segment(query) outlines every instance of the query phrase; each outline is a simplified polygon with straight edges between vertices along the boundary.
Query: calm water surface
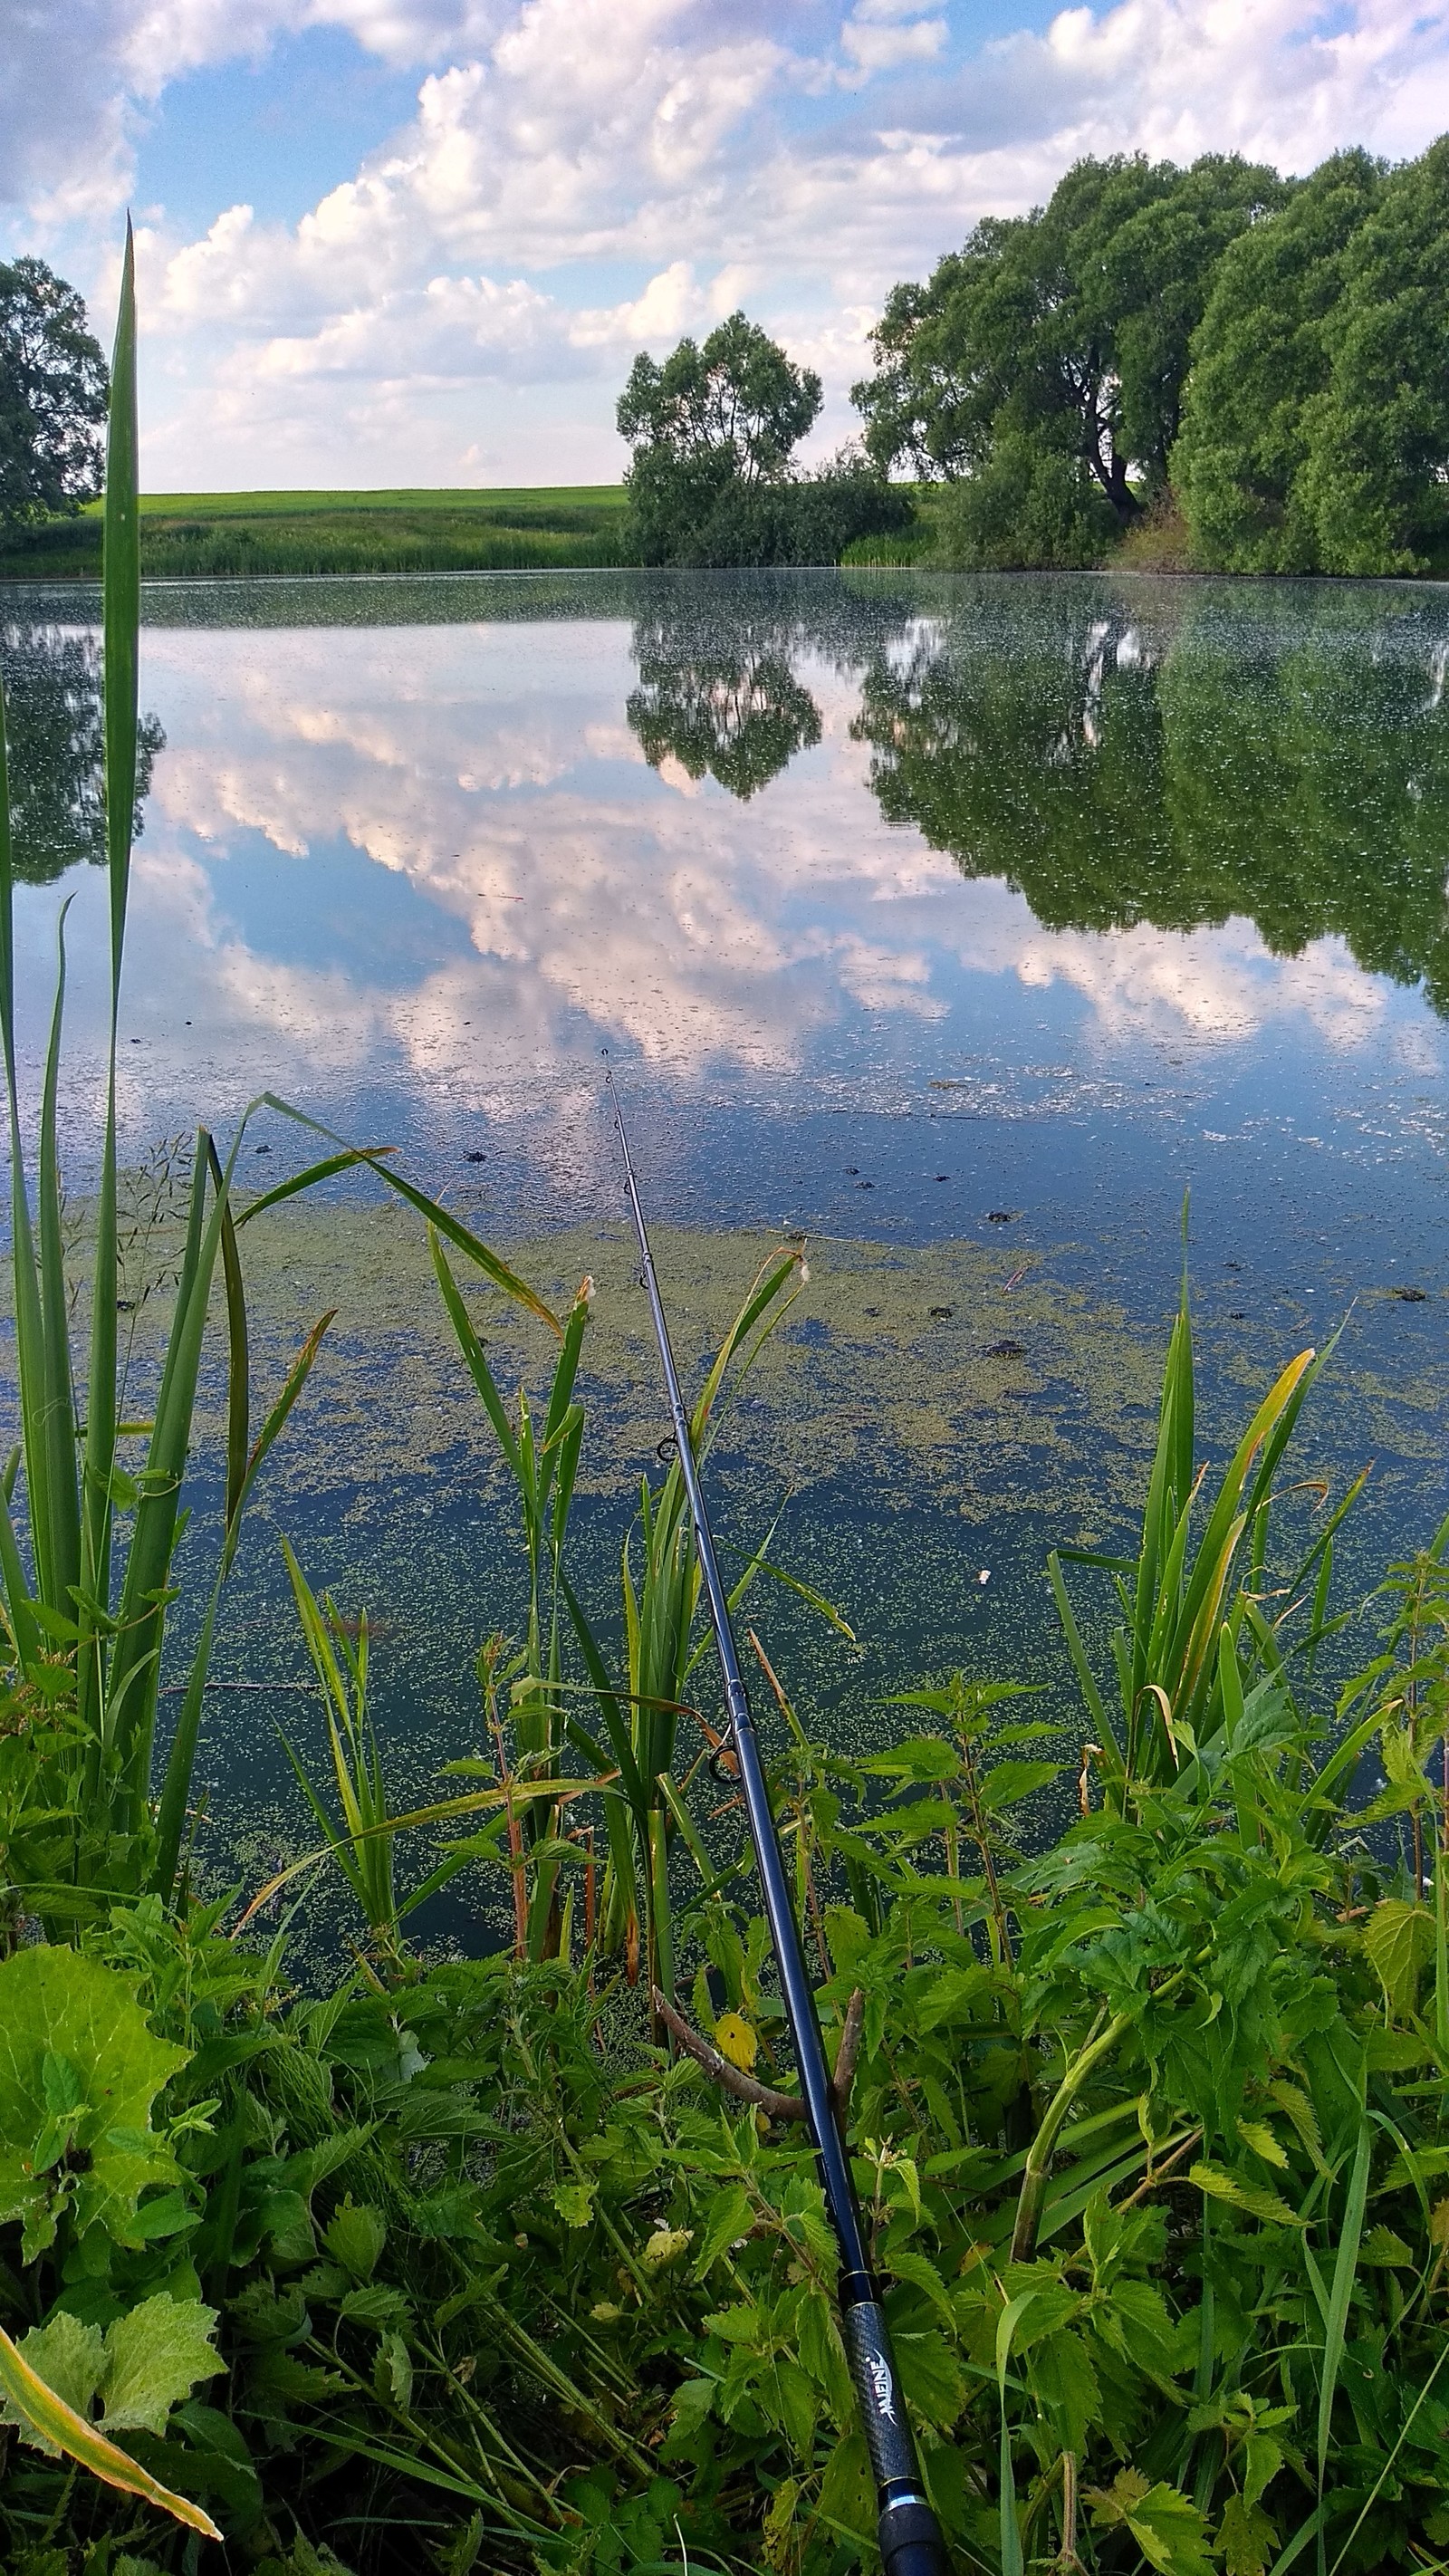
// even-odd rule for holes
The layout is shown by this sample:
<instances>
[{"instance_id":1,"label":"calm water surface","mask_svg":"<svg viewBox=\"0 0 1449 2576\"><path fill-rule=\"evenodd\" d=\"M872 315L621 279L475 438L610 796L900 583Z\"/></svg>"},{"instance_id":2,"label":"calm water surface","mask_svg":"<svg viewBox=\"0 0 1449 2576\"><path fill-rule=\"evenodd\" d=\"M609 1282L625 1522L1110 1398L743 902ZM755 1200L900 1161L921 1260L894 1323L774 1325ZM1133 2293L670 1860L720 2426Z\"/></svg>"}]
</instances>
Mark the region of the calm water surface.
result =
<instances>
[{"instance_id":1,"label":"calm water surface","mask_svg":"<svg viewBox=\"0 0 1449 2576\"><path fill-rule=\"evenodd\" d=\"M1043 1537L1120 1531L1150 1432L1150 1378L1175 1285L1187 1188L1211 1427L1221 1434L1286 1354L1353 1313L1308 1431L1302 1472L1333 1480L1376 1458L1357 1566L1425 1536L1444 1511L1446 1024L1449 1007L1449 592L1421 586L815 575L764 577L597 575L159 587L146 596L141 678L149 775L134 881L121 1056L129 1147L236 1114L265 1088L359 1141L386 1142L501 1242L546 1237L618 1282L613 1313L641 1392L614 1420L589 1512L603 1582L619 1527L618 1470L649 1459L654 1419L599 1075L610 1048L690 1336L728 1266L719 1236L792 1226L816 1237L821 1295L720 1466L741 1544L790 1490L790 1562L835 1590L862 1639L855 1656L779 1618L809 1699L864 1724L882 1684L963 1655L1056 1670L1040 1568ZM250 1543L227 1669L296 1668L272 1524L307 1534L314 1574L385 1607L385 1706L418 1760L475 1729L466 1674L479 1635L514 1612L487 1452L411 1272L386 1260ZM43 1042L60 892L72 895L70 1177L83 1187L102 1055L104 896L97 846L94 600L73 592L8 594L3 634L22 807L20 983L31 1067ZM217 1717L217 1793L272 1779L270 1711ZM275 1256L301 1318L321 1238L299 1232ZM274 1178L308 1150L276 1119L256 1130ZM292 1322L274 1277L261 1291L281 1351ZM409 1409L378 1430L408 1367Z\"/></svg>"}]
</instances>

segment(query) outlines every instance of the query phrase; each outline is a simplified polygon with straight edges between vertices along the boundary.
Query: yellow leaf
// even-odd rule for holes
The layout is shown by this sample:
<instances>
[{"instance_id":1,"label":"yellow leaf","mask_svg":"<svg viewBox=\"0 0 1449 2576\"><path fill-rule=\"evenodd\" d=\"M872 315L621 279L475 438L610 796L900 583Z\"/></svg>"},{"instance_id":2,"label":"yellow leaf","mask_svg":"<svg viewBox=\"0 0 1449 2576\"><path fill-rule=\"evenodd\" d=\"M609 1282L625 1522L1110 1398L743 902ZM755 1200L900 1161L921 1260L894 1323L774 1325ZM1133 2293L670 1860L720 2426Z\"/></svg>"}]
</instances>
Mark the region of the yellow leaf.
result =
<instances>
[{"instance_id":1,"label":"yellow leaf","mask_svg":"<svg viewBox=\"0 0 1449 2576\"><path fill-rule=\"evenodd\" d=\"M1265 2122L1239 2120L1238 2133L1243 2142L1265 2161L1283 2170L1288 2169L1288 2159L1280 2143L1269 2126Z\"/></svg>"},{"instance_id":2,"label":"yellow leaf","mask_svg":"<svg viewBox=\"0 0 1449 2576\"><path fill-rule=\"evenodd\" d=\"M58 2396L23 2357L13 2340L0 2328L0 2387L16 2412L48 2443L80 2463L101 2481L160 2508L211 2540L220 2541L223 2535L201 2507L165 2487Z\"/></svg>"},{"instance_id":3,"label":"yellow leaf","mask_svg":"<svg viewBox=\"0 0 1449 2576\"><path fill-rule=\"evenodd\" d=\"M719 2016L714 2027L715 2044L730 2063L748 2074L753 2070L757 2054L757 2039L755 2031L740 2015L732 2011L726 2011Z\"/></svg>"},{"instance_id":4,"label":"yellow leaf","mask_svg":"<svg viewBox=\"0 0 1449 2576\"><path fill-rule=\"evenodd\" d=\"M655 2230L648 2240L643 2250L644 2263L653 2271L674 2260L687 2249L693 2238L694 2231L690 2229L670 2228L666 2226Z\"/></svg>"}]
</instances>

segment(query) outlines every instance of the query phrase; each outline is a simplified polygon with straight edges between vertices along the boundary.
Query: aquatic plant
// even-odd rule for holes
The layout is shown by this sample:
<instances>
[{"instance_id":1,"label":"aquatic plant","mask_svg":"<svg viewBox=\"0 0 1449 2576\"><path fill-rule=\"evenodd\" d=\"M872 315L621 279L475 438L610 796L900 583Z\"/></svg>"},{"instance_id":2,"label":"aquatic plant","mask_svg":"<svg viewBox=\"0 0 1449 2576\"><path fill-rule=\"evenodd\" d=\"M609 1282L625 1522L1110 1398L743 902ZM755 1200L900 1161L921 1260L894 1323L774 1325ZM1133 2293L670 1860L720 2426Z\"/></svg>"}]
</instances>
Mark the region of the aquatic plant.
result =
<instances>
[{"instance_id":1,"label":"aquatic plant","mask_svg":"<svg viewBox=\"0 0 1449 2576\"><path fill-rule=\"evenodd\" d=\"M74 1250L63 1217L58 1131L65 986L64 907L56 996L44 1069L33 1214L21 1117L14 988L15 849L0 693L0 1015L11 1160L11 1261L21 1439L0 1480L0 1580L15 1726L25 1749L6 1769L6 1908L39 1909L53 1925L100 1908L116 1893L173 1893L186 1839L190 1791L216 1625L253 1484L306 1383L332 1315L313 1325L262 1422L256 1426L240 1230L275 1205L348 1169L370 1170L525 1307L561 1332L545 1303L475 1237L375 1152L338 1148L242 1208L236 1204L235 1163L253 1113L270 1108L315 1134L315 1124L267 1094L242 1117L223 1163L209 1130L198 1129L190 1159L183 1234L171 1278L172 1312L148 1419L126 1417L132 1353L122 1345L117 1318L128 1306L117 1134L118 1023L139 768L154 747L138 720L139 556L136 451L134 274L128 238L111 380L103 617L104 824L110 924L107 1084L100 1164L83 1263L90 1329L84 1365L72 1345ZM190 1515L183 1497L213 1285L219 1276L227 1329L226 1476L216 1565L161 1779L153 1777L159 1693L180 1543Z\"/></svg>"},{"instance_id":2,"label":"aquatic plant","mask_svg":"<svg viewBox=\"0 0 1449 2576\"><path fill-rule=\"evenodd\" d=\"M570 1955L556 1890L561 1866L593 1868L592 1842L564 1837L556 1777L566 1746L608 1784L604 1815L608 1855L598 1909L598 1938L604 1953L625 1957L632 1981L644 1967L648 1984L673 1993L675 1971L669 1860L679 1838L712 1876L687 1806L688 1786L719 1740L687 1698L691 1675L709 1649L709 1631L698 1624L699 1572L679 1464L671 1459L657 1487L641 1477L637 1521L624 1540L620 1572L624 1665L614 1669L564 1564L567 1525L586 1419L574 1392L593 1282L581 1285L561 1347L539 1440L522 1391L515 1429L435 1233L434 1260L446 1310L519 1494L530 1581L528 1631L516 1665L507 1669L515 1776L523 1788L550 1783L549 1798L529 1797L524 1813L526 1843L534 1856L548 1843L519 1931L522 1956ZM798 1248L782 1247L763 1261L707 1374L691 1418L697 1455L704 1456L725 1408L794 1302L804 1258ZM732 1607L766 1568L843 1626L829 1604L767 1562L767 1544L750 1556L731 1593ZM680 1716L692 1720L699 1736L679 1777L675 1776ZM583 1673L565 1678L564 1630L575 1638ZM593 1701L599 1733L585 1726L579 1704L580 1690Z\"/></svg>"},{"instance_id":3,"label":"aquatic plant","mask_svg":"<svg viewBox=\"0 0 1449 2576\"><path fill-rule=\"evenodd\" d=\"M963 2566L1262 2576L1303 2559L1336 2576L1442 2564L1449 2517L1442 1991L1443 1784L1449 1575L1445 1534L1384 1579L1381 1640L1334 1707L1313 1707L1328 1602L1316 1578L1279 1598L1271 1538L1245 1544L1241 1583L1216 1595L1217 1680L1182 1665L1177 1701L1103 1765L1012 1684L951 1675L906 1697L927 1730L860 1761L809 1740L780 1686L786 1740L772 1772L857 2141L856 2168L932 2496ZM221 1908L127 1902L84 1930L81 1967L117 2015L143 2013L161 2083L137 2122L144 2155L129 2202L86 2204L87 2067L32 2087L37 2138L0 2169L0 2209L26 2221L35 2254L9 2271L16 2351L44 2381L58 2314L105 2320L160 2298L206 2302L184 2368L214 2376L203 2399L178 2387L127 2440L141 2471L214 2517L229 2546L304 2576L324 2543L360 2572L415 2566L604 2570L755 2566L833 2576L870 2559L873 2502L834 2316L833 2260L743 1852L731 1849L671 1920L689 2013L668 2007L677 2054L601 1954L426 1964L402 1941L314 2001L287 1986L284 1929L262 1955L220 1935ZM180 2562L156 2511L22 2450L0 2504L16 2554L45 2531ZM1029 1806L1068 1762L1080 1772L1076 1820L1044 1848ZM1227 1649L1266 1599L1263 1669L1235 1694ZM1353 1804L1355 1756L1380 1742L1391 1778L1375 1809ZM1184 1336L1175 1330L1161 1413L1182 1440ZM520 1855L527 1917L557 1858L546 1836ZM1162 1599L1149 1532L1125 1594ZM1433 1823L1435 1902L1426 1901L1413 1832Z\"/></svg>"}]
</instances>

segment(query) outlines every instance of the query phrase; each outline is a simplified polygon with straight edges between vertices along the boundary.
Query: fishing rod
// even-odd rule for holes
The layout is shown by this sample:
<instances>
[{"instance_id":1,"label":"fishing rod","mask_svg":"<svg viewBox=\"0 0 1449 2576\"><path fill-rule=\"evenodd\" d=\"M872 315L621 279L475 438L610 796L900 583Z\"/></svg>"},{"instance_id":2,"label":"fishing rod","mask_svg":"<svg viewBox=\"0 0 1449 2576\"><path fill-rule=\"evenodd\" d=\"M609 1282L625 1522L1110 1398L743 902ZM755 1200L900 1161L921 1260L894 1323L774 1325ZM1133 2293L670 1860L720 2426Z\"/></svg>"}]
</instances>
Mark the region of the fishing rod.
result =
<instances>
[{"instance_id":1,"label":"fishing rod","mask_svg":"<svg viewBox=\"0 0 1449 2576\"><path fill-rule=\"evenodd\" d=\"M949 2576L937 2517L926 2498L878 2284L870 2266L852 2173L795 1916L714 1546L616 1085L610 1067L605 1072L623 1159L627 1189L663 1371L679 1461L724 1689L727 1717L726 1744L735 1756L820 2182L841 2258L838 2285L841 2330L876 2486L879 2546L886 2576Z\"/></svg>"}]
</instances>

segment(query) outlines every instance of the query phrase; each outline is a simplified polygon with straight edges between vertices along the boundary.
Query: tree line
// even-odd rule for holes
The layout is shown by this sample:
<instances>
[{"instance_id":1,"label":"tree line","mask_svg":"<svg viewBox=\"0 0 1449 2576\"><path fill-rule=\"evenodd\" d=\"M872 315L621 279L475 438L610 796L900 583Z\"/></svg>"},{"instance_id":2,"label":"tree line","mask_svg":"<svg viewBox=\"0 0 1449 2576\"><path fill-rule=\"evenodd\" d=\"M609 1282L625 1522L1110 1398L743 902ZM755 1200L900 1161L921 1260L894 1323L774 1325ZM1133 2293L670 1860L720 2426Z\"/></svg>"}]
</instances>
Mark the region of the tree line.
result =
<instances>
[{"instance_id":1,"label":"tree line","mask_svg":"<svg viewBox=\"0 0 1449 2576\"><path fill-rule=\"evenodd\" d=\"M860 538L934 539L935 560L968 568L1101 564L1146 523L1199 568L1268 573L1415 574L1449 564L1449 135L1396 166L1356 149L1338 152L1301 180L1235 155L1205 154L1186 168L1127 154L1077 162L1043 206L1020 218L985 217L924 281L896 285L871 336L872 372L852 390L863 434L822 467L802 472L796 457L822 409L822 382L740 311L661 361L640 353L616 408L617 427L629 445L627 549L642 564L749 565L837 562ZM98 491L107 370L78 293L36 259L0 264L0 536L12 543Z\"/></svg>"},{"instance_id":2,"label":"tree line","mask_svg":"<svg viewBox=\"0 0 1449 2576\"><path fill-rule=\"evenodd\" d=\"M1180 523L1183 557L1205 570L1394 574L1436 569L1449 551L1449 136L1413 161L1393 167L1357 148L1337 153L1300 181L1234 155L1206 154L1186 168L1125 154L1077 162L1043 206L1020 218L985 217L924 281L896 285L872 334L873 372L853 389L864 439L817 474L797 474L791 457L820 410L820 382L738 313L699 346L687 338L663 365L639 356L616 416L635 453L628 480L635 542L645 562L832 561L852 538L902 527L908 476L937 528L937 560L966 567L1069 567L1102 563L1144 520Z\"/></svg>"}]
</instances>

